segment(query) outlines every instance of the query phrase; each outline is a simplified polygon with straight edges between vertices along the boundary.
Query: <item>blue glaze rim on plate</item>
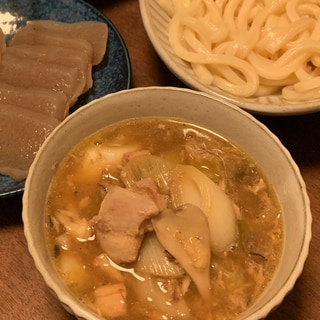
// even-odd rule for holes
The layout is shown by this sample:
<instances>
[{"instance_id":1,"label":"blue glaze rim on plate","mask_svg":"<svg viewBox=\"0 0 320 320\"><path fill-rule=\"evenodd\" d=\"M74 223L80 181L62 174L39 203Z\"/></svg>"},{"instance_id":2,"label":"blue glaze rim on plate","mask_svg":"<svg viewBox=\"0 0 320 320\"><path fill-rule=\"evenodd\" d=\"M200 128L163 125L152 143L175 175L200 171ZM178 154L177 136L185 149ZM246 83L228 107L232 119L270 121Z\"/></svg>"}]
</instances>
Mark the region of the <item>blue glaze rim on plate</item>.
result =
<instances>
[{"instance_id":1,"label":"blue glaze rim on plate","mask_svg":"<svg viewBox=\"0 0 320 320\"><path fill-rule=\"evenodd\" d=\"M17 30L29 20L46 19L72 23L80 21L90 20L103 22L107 24L109 29L107 49L104 59L99 65L93 68L93 87L86 93L80 96L76 104L71 108L70 113L95 99L114 92L130 88L131 84L131 64L129 54L126 46L120 34L111 21L99 11L85 1L79 0L0 0L0 26L3 30L8 41ZM15 195L23 192L24 188L25 180L17 181L6 176L0 175L0 198Z\"/></svg>"}]
</instances>

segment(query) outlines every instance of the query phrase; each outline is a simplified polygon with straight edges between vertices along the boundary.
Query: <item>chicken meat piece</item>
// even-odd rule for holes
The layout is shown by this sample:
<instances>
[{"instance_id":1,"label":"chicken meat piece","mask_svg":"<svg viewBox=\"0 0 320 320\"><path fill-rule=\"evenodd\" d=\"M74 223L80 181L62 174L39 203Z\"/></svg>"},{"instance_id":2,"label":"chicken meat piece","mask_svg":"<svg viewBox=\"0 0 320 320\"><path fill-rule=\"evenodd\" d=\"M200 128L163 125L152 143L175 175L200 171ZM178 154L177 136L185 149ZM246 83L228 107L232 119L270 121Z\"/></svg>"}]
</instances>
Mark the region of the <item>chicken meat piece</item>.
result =
<instances>
[{"instance_id":1,"label":"chicken meat piece","mask_svg":"<svg viewBox=\"0 0 320 320\"><path fill-rule=\"evenodd\" d=\"M159 194L155 194L154 189L151 189L147 186L143 185L142 187L130 188L124 188L117 186L110 188L103 201L100 208L99 214L92 220L94 225L97 239L105 253L116 263L128 263L136 260L144 234L148 231L152 230L150 220L166 207L167 203L166 197Z\"/></svg>"}]
</instances>

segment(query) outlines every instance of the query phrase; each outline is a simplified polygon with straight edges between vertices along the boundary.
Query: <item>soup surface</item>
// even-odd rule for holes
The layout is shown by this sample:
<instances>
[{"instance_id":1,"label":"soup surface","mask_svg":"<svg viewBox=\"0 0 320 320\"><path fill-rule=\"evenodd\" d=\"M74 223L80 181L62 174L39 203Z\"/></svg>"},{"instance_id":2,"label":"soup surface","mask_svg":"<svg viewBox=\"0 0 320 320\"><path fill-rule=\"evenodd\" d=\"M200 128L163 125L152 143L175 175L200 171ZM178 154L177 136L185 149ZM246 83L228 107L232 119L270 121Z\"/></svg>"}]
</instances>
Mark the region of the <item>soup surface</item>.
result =
<instances>
[{"instance_id":1,"label":"soup surface","mask_svg":"<svg viewBox=\"0 0 320 320\"><path fill-rule=\"evenodd\" d=\"M82 140L57 167L48 193L45 216L47 242L53 263L62 280L73 295L95 312L107 318L128 319L234 319L253 304L271 280L281 257L283 241L283 223L280 205L272 187L252 158L236 145L215 133L190 123L176 119L154 118L140 118L127 120L107 127Z\"/></svg>"}]
</instances>

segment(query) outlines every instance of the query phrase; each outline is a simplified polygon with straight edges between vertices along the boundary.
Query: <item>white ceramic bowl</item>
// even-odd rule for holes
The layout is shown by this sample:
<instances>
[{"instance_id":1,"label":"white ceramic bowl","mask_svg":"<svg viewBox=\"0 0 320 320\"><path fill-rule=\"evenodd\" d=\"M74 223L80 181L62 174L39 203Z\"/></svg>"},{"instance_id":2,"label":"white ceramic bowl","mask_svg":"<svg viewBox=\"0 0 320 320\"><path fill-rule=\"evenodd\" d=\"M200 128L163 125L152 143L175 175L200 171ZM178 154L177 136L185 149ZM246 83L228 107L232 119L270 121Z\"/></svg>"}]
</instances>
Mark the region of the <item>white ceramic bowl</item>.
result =
<instances>
[{"instance_id":1,"label":"white ceramic bowl","mask_svg":"<svg viewBox=\"0 0 320 320\"><path fill-rule=\"evenodd\" d=\"M45 142L38 153L27 178L23 198L23 214L24 228L30 252L38 269L44 278L47 284L56 294L59 299L68 310L79 318L90 319L100 319L73 298L62 284L50 261L45 243L44 232L44 208L47 192L53 173L53 168L80 139L107 125L128 118L143 116L156 116L177 117L192 121L209 128L219 133L239 145L250 154L262 169L273 185L283 207L285 227L284 253L278 270L271 284L252 308L242 315L239 319L244 320L261 319L281 303L286 294L293 288L296 280L301 273L307 256L311 237L311 217L309 199L306 192L305 184L296 165L288 152L277 138L262 124L246 112L236 107L216 99L209 95L187 89L156 87L149 87L122 91L108 95L92 102L76 111L61 124Z\"/></svg>"},{"instance_id":2,"label":"white ceramic bowl","mask_svg":"<svg viewBox=\"0 0 320 320\"><path fill-rule=\"evenodd\" d=\"M280 95L273 95L256 98L241 98L233 96L213 86L208 86L201 83L195 75L189 64L178 57L173 51L169 43L168 32L169 17L161 7L156 0L139 0L140 10L145 29L153 46L157 52L159 56L171 71L183 82L191 88L207 93L213 96L221 98L238 106L254 114L280 116L305 114L320 111L320 99L311 101L291 103L282 99Z\"/></svg>"}]
</instances>

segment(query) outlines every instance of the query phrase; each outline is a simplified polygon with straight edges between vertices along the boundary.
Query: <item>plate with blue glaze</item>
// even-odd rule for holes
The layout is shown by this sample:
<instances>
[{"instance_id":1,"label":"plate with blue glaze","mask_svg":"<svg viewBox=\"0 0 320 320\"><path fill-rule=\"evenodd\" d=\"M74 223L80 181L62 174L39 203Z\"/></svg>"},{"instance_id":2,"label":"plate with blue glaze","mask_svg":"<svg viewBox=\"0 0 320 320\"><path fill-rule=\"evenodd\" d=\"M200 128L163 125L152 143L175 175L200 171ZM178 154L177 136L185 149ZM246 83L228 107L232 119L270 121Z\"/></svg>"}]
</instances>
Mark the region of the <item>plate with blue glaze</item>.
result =
<instances>
[{"instance_id":1,"label":"plate with blue glaze","mask_svg":"<svg viewBox=\"0 0 320 320\"><path fill-rule=\"evenodd\" d=\"M94 7L82 0L0 0L0 25L8 41L16 31L21 27L25 25L28 20L53 20L71 23L82 21L97 21L106 23L108 26L108 40L106 53L102 62L93 68L93 87L79 98L76 104L71 108L71 112L95 99L111 93L129 88L131 83L131 67L130 58L125 44L120 34L111 21ZM16 181L8 177L0 175L0 198L9 196L23 192L25 180Z\"/></svg>"}]
</instances>

